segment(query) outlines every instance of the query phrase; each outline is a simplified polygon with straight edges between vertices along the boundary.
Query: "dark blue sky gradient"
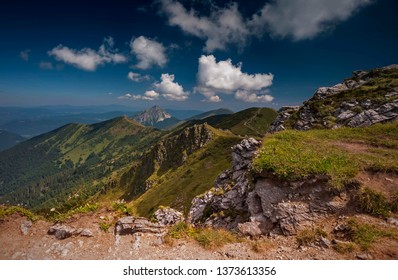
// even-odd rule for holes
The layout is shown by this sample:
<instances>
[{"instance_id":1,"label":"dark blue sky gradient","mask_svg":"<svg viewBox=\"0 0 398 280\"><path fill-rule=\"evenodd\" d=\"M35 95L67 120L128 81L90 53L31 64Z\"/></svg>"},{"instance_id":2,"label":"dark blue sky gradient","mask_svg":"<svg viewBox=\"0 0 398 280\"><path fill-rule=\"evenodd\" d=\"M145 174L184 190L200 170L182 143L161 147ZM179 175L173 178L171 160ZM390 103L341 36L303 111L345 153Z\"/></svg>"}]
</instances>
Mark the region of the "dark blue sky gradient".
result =
<instances>
[{"instance_id":1,"label":"dark blue sky gradient","mask_svg":"<svg viewBox=\"0 0 398 280\"><path fill-rule=\"evenodd\" d=\"M189 108L202 110L225 107L236 110L254 106L268 106L277 108L284 105L296 105L311 97L316 87L332 85L351 75L352 71L398 63L398 32L396 16L398 0L381 0L358 11L346 21L310 40L294 41L288 38L280 39L265 35L263 39L252 37L243 50L231 45L225 50L212 52L218 61L230 58L234 64L243 62L242 71L246 73L274 73L274 81L268 92L275 98L273 103L247 103L233 99L233 95L225 95L221 103L202 103L203 96L194 92L199 58L203 53L204 40L183 33L179 28L167 25L167 17L159 12L159 4L151 1L118 0L104 2L92 1L2 1L0 9L0 106L32 106L58 104L85 105L118 104L141 108L157 104L169 108ZM134 55L127 64L108 64L99 67L93 72L82 70L57 61L46 52L60 44L75 49L89 48L97 50L104 38L109 36L114 38L116 48L122 53L129 54L129 42L133 37L144 36L155 39L166 47L177 44L179 48L169 48L167 52L168 62L164 68L156 67L146 70L130 69L135 62ZM158 81L162 73L174 74L177 82L190 92L189 100L183 102L167 101L163 99L152 101L121 100L116 98L126 93L142 94L151 87L153 82ZM237 1L240 13L249 17L264 5L265 1ZM179 1L187 7L193 7L203 15L209 14L211 1ZM138 72L144 75L150 75L155 79L135 84L126 78L128 71ZM46 70L39 67L39 62L51 62L60 69ZM20 59L20 51L30 49L29 62ZM212 1L219 6L226 5L226 1Z\"/></svg>"}]
</instances>

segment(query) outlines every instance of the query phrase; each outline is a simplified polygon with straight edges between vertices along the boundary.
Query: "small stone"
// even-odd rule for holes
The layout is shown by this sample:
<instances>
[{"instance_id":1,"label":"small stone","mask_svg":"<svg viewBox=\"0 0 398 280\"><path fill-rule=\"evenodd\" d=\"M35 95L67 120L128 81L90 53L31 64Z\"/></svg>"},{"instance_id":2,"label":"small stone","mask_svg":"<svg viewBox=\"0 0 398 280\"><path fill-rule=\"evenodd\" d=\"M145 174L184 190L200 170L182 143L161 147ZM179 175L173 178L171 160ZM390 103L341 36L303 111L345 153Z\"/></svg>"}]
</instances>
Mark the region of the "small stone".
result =
<instances>
[{"instance_id":1,"label":"small stone","mask_svg":"<svg viewBox=\"0 0 398 280\"><path fill-rule=\"evenodd\" d=\"M394 182L394 180L390 178L386 177L385 180L392 183Z\"/></svg>"},{"instance_id":2,"label":"small stone","mask_svg":"<svg viewBox=\"0 0 398 280\"><path fill-rule=\"evenodd\" d=\"M32 222L27 220L25 220L21 222L20 229L23 235L28 235L31 227L32 227Z\"/></svg>"},{"instance_id":3,"label":"small stone","mask_svg":"<svg viewBox=\"0 0 398 280\"><path fill-rule=\"evenodd\" d=\"M327 248L327 249L331 247L331 243L328 239L324 237L320 237L318 241L319 245L323 248Z\"/></svg>"},{"instance_id":4,"label":"small stone","mask_svg":"<svg viewBox=\"0 0 398 280\"><path fill-rule=\"evenodd\" d=\"M398 219L394 218L390 218L392 217L388 218L387 219L387 223L397 226L398 226Z\"/></svg>"},{"instance_id":5,"label":"small stone","mask_svg":"<svg viewBox=\"0 0 398 280\"><path fill-rule=\"evenodd\" d=\"M362 260L369 260L373 259L371 255L369 254L357 254L356 257L357 259Z\"/></svg>"},{"instance_id":6,"label":"small stone","mask_svg":"<svg viewBox=\"0 0 398 280\"><path fill-rule=\"evenodd\" d=\"M83 229L81 233L80 234L81 236L88 237L92 237L95 235L88 229Z\"/></svg>"}]
</instances>

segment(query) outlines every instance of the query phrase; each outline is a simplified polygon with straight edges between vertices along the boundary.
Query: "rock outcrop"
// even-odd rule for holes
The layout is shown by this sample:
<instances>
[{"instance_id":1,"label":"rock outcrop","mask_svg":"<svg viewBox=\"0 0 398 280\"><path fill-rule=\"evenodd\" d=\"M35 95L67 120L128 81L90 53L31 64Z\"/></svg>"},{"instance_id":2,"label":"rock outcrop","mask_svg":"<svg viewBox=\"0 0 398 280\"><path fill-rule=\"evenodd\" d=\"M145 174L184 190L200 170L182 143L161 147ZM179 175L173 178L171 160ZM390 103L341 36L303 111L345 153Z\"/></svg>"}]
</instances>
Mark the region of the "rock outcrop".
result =
<instances>
[{"instance_id":1,"label":"rock outcrop","mask_svg":"<svg viewBox=\"0 0 398 280\"><path fill-rule=\"evenodd\" d=\"M303 228L310 227L319 219L323 219L328 215L336 213L346 208L351 199L348 190L337 194L331 191L328 185L329 177L319 175L302 181L290 182L282 182L276 179L270 174L258 174L254 175L250 173L251 163L253 158L260 143L253 138L243 140L240 144L232 146L232 168L220 174L216 180L214 188L200 196L194 198L189 214L189 222L196 224L202 224L239 230L243 234L252 236L265 235L271 233L287 235L293 235Z\"/></svg>"},{"instance_id":2,"label":"rock outcrop","mask_svg":"<svg viewBox=\"0 0 398 280\"><path fill-rule=\"evenodd\" d=\"M145 233L162 234L166 232L164 225L158 223L154 223L149 221L145 218L140 217L126 216L127 217L120 218L117 222L115 228L115 235L122 235L140 233Z\"/></svg>"},{"instance_id":3,"label":"rock outcrop","mask_svg":"<svg viewBox=\"0 0 398 280\"><path fill-rule=\"evenodd\" d=\"M221 173L216 180L214 188L202 195L194 198L189 213L189 221L192 223L203 223L216 226L236 227L238 222L242 221L246 218L242 214L247 213L247 206L245 200L251 184L249 173L252 159L260 143L253 138L241 140L242 142L232 147L232 168Z\"/></svg>"},{"instance_id":4,"label":"rock outcrop","mask_svg":"<svg viewBox=\"0 0 398 280\"><path fill-rule=\"evenodd\" d=\"M78 236L78 235L86 237L92 237L94 236L92 232L88 229L80 228L77 229L73 227L65 225L56 224L56 225L50 227L47 233L50 235L54 235L56 238L60 240L68 238L74 236Z\"/></svg>"},{"instance_id":5,"label":"rock outcrop","mask_svg":"<svg viewBox=\"0 0 398 280\"><path fill-rule=\"evenodd\" d=\"M181 222L185 219L182 213L169 207L160 207L154 214L155 219L161 224L166 225L171 225L176 223Z\"/></svg>"},{"instance_id":6,"label":"rock outcrop","mask_svg":"<svg viewBox=\"0 0 398 280\"><path fill-rule=\"evenodd\" d=\"M306 130L314 128L337 128L342 126L355 127L360 127L369 126L377 123L391 121L398 117L398 73L398 65L391 65L386 67L375 69L368 71L354 71L353 77L331 87L322 87L316 90L313 97L307 101L300 107L282 107L279 111L279 115L269 128L268 132L272 133L288 128L292 128L298 130Z\"/></svg>"}]
</instances>

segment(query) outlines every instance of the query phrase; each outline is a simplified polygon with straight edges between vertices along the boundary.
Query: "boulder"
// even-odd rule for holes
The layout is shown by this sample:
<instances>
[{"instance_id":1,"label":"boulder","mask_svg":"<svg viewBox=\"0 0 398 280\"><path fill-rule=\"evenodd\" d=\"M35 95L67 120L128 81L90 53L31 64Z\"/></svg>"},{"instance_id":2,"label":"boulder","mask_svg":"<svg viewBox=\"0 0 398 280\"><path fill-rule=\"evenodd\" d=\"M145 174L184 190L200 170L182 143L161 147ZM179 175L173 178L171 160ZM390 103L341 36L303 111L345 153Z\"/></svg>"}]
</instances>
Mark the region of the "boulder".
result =
<instances>
[{"instance_id":1,"label":"boulder","mask_svg":"<svg viewBox=\"0 0 398 280\"><path fill-rule=\"evenodd\" d=\"M149 221L145 218L140 217L126 216L127 217L120 218L117 222L115 228L115 234L118 235L124 235L138 233L147 233L162 234L166 232L165 226L159 223L154 223Z\"/></svg>"},{"instance_id":2,"label":"boulder","mask_svg":"<svg viewBox=\"0 0 398 280\"><path fill-rule=\"evenodd\" d=\"M56 238L60 240L63 239L65 239L74 235L77 235L79 231L74 228L66 225L54 225L53 227L52 225L48 231L49 236L50 235L55 235Z\"/></svg>"},{"instance_id":3,"label":"boulder","mask_svg":"<svg viewBox=\"0 0 398 280\"><path fill-rule=\"evenodd\" d=\"M279 224L280 229L284 235L293 235L297 233L297 231L303 228L308 227L312 225L312 221L314 218L310 211L308 204L301 202L285 202L277 204L275 211L275 217Z\"/></svg>"},{"instance_id":4,"label":"boulder","mask_svg":"<svg viewBox=\"0 0 398 280\"><path fill-rule=\"evenodd\" d=\"M171 225L180 222L184 220L184 217L182 213L169 207L162 207L157 210L154 214L155 219L161 224L166 225Z\"/></svg>"}]
</instances>

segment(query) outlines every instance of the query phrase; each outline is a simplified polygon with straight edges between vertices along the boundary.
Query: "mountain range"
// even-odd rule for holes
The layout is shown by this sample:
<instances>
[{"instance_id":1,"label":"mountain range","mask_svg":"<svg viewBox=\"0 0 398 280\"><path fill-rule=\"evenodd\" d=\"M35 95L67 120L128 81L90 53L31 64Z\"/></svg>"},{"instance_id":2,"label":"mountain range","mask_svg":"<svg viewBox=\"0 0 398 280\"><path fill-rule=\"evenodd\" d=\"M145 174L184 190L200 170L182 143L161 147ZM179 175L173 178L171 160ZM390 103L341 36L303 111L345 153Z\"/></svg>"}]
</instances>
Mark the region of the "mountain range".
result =
<instances>
[{"instance_id":1,"label":"mountain range","mask_svg":"<svg viewBox=\"0 0 398 280\"><path fill-rule=\"evenodd\" d=\"M56 206L67 209L79 204L96 194L103 193L109 189L122 188L126 196L137 195L146 189L146 184L161 175L165 169L173 173L173 168L183 165L185 161L192 161L193 166L198 153L211 153L208 165L215 166L210 173L214 176L226 167L229 147L245 135L257 136L263 134L277 113L271 109L254 108L233 114L227 109L212 111L192 117L187 121L178 120L159 107L155 106L130 118L125 116L94 124L69 124L47 133L32 138L12 148L0 153L0 175L3 179L0 185L0 201L15 204L21 204L37 210L46 209ZM204 179L205 186L197 188L188 195L192 198L210 184ZM175 127L170 130L158 130L164 127ZM230 113L221 115L217 121L217 113ZM198 164L204 164L205 155ZM201 136L208 140L201 142Z\"/></svg>"},{"instance_id":2,"label":"mountain range","mask_svg":"<svg viewBox=\"0 0 398 280\"><path fill-rule=\"evenodd\" d=\"M282 242L288 242L294 235L297 245L324 250L334 250L348 258L356 258L351 252L370 252L386 258L398 256L398 233L396 229L398 209L397 183L398 161L398 65L392 65L367 71L355 71L351 77L334 86L319 88L312 97L300 106L284 107L278 111L268 108L253 107L234 113L226 108L188 116L185 120L175 118L171 112L155 106L133 116L121 116L93 124L68 124L51 131L26 140L0 153L0 204L23 206L53 221L77 220L77 214L95 210L100 204L103 211L114 211L114 217L129 216L119 219L100 216L99 228L106 230L115 225L115 232L124 226L131 226L135 216L146 217L137 219L149 231L157 231L164 226L149 221L175 225L170 228L170 238L193 237L199 242L210 239L226 239L226 234L209 228L223 228L252 238L256 241L268 235L290 236ZM13 210L29 214L21 208L9 208L0 205L0 218ZM388 249L374 244L378 239L389 243ZM206 230L204 237L199 237L200 230Z\"/></svg>"}]
</instances>

